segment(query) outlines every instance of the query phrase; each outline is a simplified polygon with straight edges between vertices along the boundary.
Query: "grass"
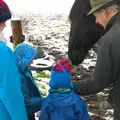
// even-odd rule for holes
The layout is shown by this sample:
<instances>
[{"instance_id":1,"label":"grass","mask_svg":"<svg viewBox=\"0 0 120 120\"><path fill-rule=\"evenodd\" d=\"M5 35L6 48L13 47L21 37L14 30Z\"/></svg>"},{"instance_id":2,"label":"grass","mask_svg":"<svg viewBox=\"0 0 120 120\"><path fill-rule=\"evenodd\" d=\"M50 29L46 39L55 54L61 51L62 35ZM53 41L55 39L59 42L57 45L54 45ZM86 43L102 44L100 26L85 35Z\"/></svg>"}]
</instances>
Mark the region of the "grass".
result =
<instances>
[{"instance_id":1,"label":"grass","mask_svg":"<svg viewBox=\"0 0 120 120\"><path fill-rule=\"evenodd\" d=\"M36 73L34 76L34 78L50 78L50 76L44 72L39 72L41 73Z\"/></svg>"}]
</instances>

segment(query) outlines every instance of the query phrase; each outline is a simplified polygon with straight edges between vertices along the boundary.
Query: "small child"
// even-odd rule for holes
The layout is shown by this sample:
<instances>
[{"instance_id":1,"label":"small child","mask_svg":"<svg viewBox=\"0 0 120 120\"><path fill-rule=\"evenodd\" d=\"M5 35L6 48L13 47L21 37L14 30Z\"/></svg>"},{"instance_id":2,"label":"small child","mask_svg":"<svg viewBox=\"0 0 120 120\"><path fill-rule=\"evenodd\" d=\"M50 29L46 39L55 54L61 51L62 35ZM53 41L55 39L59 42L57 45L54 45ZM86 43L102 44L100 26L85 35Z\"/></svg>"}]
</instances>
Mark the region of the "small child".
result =
<instances>
[{"instance_id":1,"label":"small child","mask_svg":"<svg viewBox=\"0 0 120 120\"><path fill-rule=\"evenodd\" d=\"M71 67L67 64L67 60L61 60L59 64L55 65L52 69L50 83L49 81L49 86L51 87L49 90L49 94L43 101L40 116L39 120L90 120L90 117L89 117L86 105L82 99L81 99L79 95L78 95L74 92L73 87L71 81Z\"/></svg>"},{"instance_id":2,"label":"small child","mask_svg":"<svg viewBox=\"0 0 120 120\"><path fill-rule=\"evenodd\" d=\"M14 48L14 52L16 59L16 61L20 75L21 79L21 86L22 92L24 99L26 107L28 119L31 120L35 120L34 115L34 113L40 110L41 102L41 97L38 89L35 83L34 82L33 77L31 71L29 67L33 60L36 56L38 52L37 51L36 49L29 45L24 43L20 43L22 44L17 45L15 49Z\"/></svg>"}]
</instances>

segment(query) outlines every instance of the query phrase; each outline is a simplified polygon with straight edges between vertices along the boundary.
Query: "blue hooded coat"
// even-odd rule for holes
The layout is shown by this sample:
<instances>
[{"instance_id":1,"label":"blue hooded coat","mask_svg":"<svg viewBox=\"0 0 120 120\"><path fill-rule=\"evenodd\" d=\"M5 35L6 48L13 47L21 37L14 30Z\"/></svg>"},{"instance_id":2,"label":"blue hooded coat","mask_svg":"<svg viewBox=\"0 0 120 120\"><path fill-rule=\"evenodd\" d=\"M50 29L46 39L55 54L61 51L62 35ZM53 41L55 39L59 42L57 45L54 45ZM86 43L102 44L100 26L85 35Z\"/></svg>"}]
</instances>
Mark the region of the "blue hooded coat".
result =
<instances>
[{"instance_id":1,"label":"blue hooded coat","mask_svg":"<svg viewBox=\"0 0 120 120\"><path fill-rule=\"evenodd\" d=\"M29 65L35 57L37 54L37 50L31 46L27 44L23 43L19 44L14 50L15 55L16 59L16 60L20 74L21 82L21 86L22 92L25 102L27 113L28 116L30 116L34 114L35 112L40 111L41 103L41 97L38 89L35 83L34 84L34 80L32 76L31 70L29 69Z\"/></svg>"},{"instance_id":2,"label":"blue hooded coat","mask_svg":"<svg viewBox=\"0 0 120 120\"><path fill-rule=\"evenodd\" d=\"M90 120L90 117L89 117L86 105L83 100L81 100L80 96L77 95L74 91L70 90L63 93L64 92L59 92L58 94L58 91L52 90L52 92L50 92L46 99L43 101L41 111L39 120Z\"/></svg>"},{"instance_id":3,"label":"blue hooded coat","mask_svg":"<svg viewBox=\"0 0 120 120\"><path fill-rule=\"evenodd\" d=\"M4 44L5 43L0 42L0 119L3 120L27 120L26 112L25 108L24 101L21 90L20 83L20 77L19 73L15 64L15 58L13 53L11 49Z\"/></svg>"}]
</instances>

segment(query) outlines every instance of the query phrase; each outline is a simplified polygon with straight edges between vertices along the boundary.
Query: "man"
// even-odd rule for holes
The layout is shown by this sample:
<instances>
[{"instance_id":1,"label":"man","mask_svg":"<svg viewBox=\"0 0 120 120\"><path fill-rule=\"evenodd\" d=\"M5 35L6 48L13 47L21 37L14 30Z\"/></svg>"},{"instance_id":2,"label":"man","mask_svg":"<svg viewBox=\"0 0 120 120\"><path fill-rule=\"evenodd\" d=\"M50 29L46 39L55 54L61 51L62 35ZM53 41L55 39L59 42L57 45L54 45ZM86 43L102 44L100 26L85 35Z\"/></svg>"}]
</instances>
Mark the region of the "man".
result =
<instances>
[{"instance_id":1,"label":"man","mask_svg":"<svg viewBox=\"0 0 120 120\"><path fill-rule=\"evenodd\" d=\"M98 57L95 70L93 74L90 76L80 81L74 83L74 87L76 92L81 95L88 95L95 94L102 91L105 88L110 86L111 84L112 88L111 93L110 95L112 99L112 104L114 111L114 120L120 120L120 29L120 13L116 4L115 1L111 0L93 0L89 1L91 2L92 9L89 14L93 14L92 13L96 16L96 23L98 23L104 26L105 30L105 34L100 38L101 42L102 42L99 49Z\"/></svg>"},{"instance_id":2,"label":"man","mask_svg":"<svg viewBox=\"0 0 120 120\"><path fill-rule=\"evenodd\" d=\"M24 102L23 97L21 92L20 81L20 76L19 74L16 66L15 63L14 55L12 51L9 47L6 46L6 42L7 42L2 32L6 25L5 24L6 21L11 18L11 13L7 5L4 1L0 0L0 119L3 120L27 120L27 117Z\"/></svg>"}]
</instances>

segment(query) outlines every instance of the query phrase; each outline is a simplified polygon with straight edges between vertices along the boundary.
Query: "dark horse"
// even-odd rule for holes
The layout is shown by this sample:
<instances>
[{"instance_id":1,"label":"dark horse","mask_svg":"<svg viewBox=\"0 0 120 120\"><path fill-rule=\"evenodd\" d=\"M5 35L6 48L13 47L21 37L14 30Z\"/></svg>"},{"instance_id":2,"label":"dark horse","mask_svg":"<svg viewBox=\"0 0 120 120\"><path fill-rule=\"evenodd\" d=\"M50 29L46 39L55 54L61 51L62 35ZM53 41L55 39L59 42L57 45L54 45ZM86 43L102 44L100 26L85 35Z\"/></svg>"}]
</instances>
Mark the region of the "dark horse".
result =
<instances>
[{"instance_id":1,"label":"dark horse","mask_svg":"<svg viewBox=\"0 0 120 120\"><path fill-rule=\"evenodd\" d=\"M75 1L72 7L69 15L69 19L71 23L71 27L69 40L68 51L68 56L71 61L73 65L77 65L83 62L84 59L88 52L99 39L101 37L104 30L104 28L100 25L95 23L95 16L92 14L88 16L87 15L91 9L90 1L88 0L75 0Z\"/></svg>"}]
</instances>

